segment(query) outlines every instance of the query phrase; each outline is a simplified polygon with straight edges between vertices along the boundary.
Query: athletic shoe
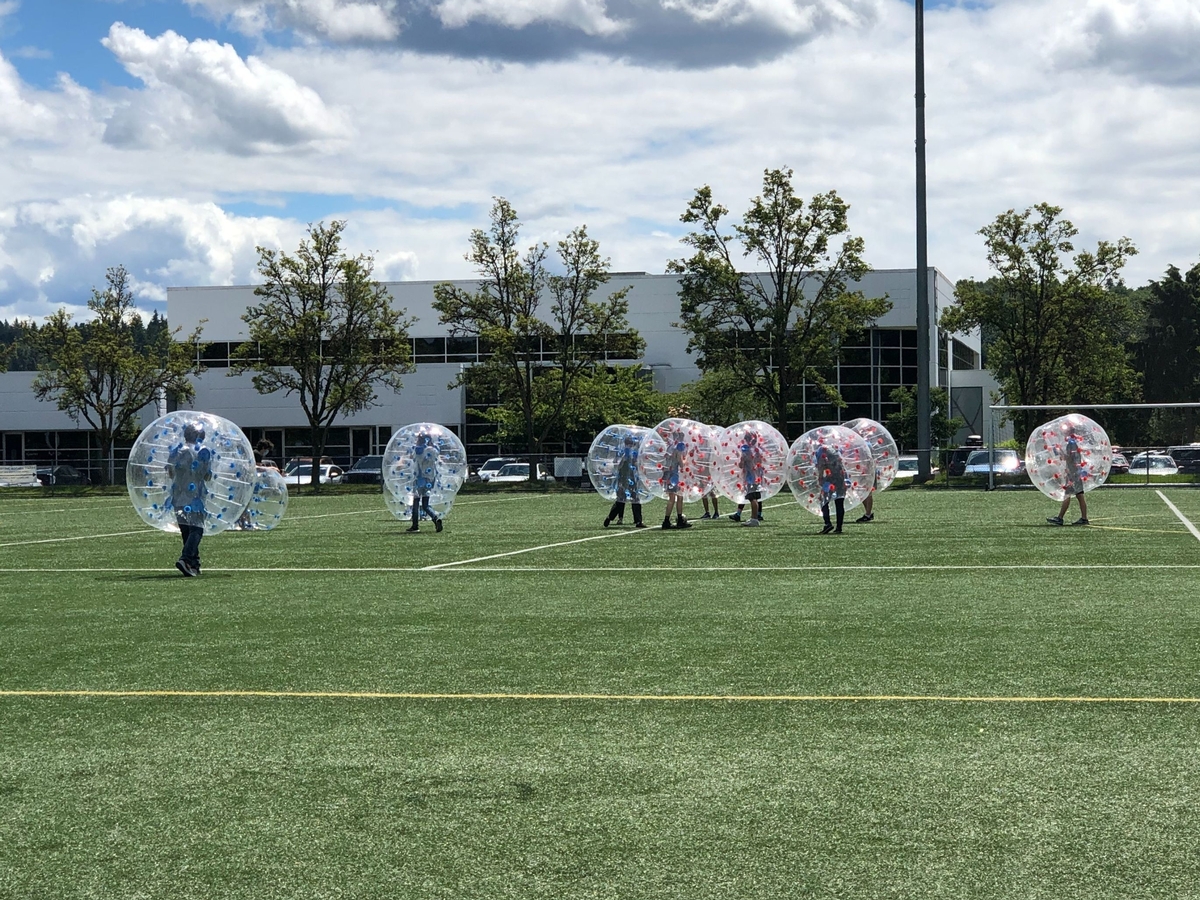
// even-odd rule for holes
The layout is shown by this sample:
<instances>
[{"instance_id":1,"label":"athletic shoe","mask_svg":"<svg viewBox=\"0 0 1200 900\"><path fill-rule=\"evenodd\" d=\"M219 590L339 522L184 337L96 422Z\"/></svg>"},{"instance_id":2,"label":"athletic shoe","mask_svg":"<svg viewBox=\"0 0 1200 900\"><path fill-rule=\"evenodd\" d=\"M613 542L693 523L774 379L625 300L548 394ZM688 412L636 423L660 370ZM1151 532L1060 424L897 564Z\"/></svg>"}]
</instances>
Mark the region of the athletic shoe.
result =
<instances>
[{"instance_id":1,"label":"athletic shoe","mask_svg":"<svg viewBox=\"0 0 1200 900\"><path fill-rule=\"evenodd\" d=\"M743 523L743 527L755 526L759 526L761 524L760 519L752 518Z\"/></svg>"},{"instance_id":2,"label":"athletic shoe","mask_svg":"<svg viewBox=\"0 0 1200 900\"><path fill-rule=\"evenodd\" d=\"M705 512L700 518L700 520L709 520L713 518L712 514Z\"/></svg>"},{"instance_id":3,"label":"athletic shoe","mask_svg":"<svg viewBox=\"0 0 1200 900\"><path fill-rule=\"evenodd\" d=\"M683 515L677 517L675 528L689 528L693 527L692 523L688 521Z\"/></svg>"},{"instance_id":4,"label":"athletic shoe","mask_svg":"<svg viewBox=\"0 0 1200 900\"><path fill-rule=\"evenodd\" d=\"M1046 521L1050 524L1058 526L1062 526L1064 522L1063 518L1059 516L1053 516L1051 517L1047 517Z\"/></svg>"},{"instance_id":5,"label":"athletic shoe","mask_svg":"<svg viewBox=\"0 0 1200 900\"><path fill-rule=\"evenodd\" d=\"M741 518L740 513L736 513L729 515L729 519L734 522L741 522Z\"/></svg>"},{"instance_id":6,"label":"athletic shoe","mask_svg":"<svg viewBox=\"0 0 1200 900\"><path fill-rule=\"evenodd\" d=\"M856 520L856 523L868 523L873 522L873 514L864 514Z\"/></svg>"},{"instance_id":7,"label":"athletic shoe","mask_svg":"<svg viewBox=\"0 0 1200 900\"><path fill-rule=\"evenodd\" d=\"M608 528L610 524L611 520L610 518L606 517L603 521L603 526L604 528Z\"/></svg>"},{"instance_id":8,"label":"athletic shoe","mask_svg":"<svg viewBox=\"0 0 1200 900\"><path fill-rule=\"evenodd\" d=\"M832 534L840 534L842 533L842 529L841 527L837 527L833 530Z\"/></svg>"},{"instance_id":9,"label":"athletic shoe","mask_svg":"<svg viewBox=\"0 0 1200 900\"><path fill-rule=\"evenodd\" d=\"M647 527L644 523L645 522L636 522L634 526L635 528L639 529L643 529Z\"/></svg>"},{"instance_id":10,"label":"athletic shoe","mask_svg":"<svg viewBox=\"0 0 1200 900\"><path fill-rule=\"evenodd\" d=\"M1090 524L1088 519L1086 517L1082 517L1071 523L1074 526L1085 526Z\"/></svg>"},{"instance_id":11,"label":"athletic shoe","mask_svg":"<svg viewBox=\"0 0 1200 900\"><path fill-rule=\"evenodd\" d=\"M412 526L404 530L408 533L418 532L420 528L416 525L412 525Z\"/></svg>"},{"instance_id":12,"label":"athletic shoe","mask_svg":"<svg viewBox=\"0 0 1200 900\"><path fill-rule=\"evenodd\" d=\"M623 517L618 517L616 521L619 526L623 525Z\"/></svg>"},{"instance_id":13,"label":"athletic shoe","mask_svg":"<svg viewBox=\"0 0 1200 900\"><path fill-rule=\"evenodd\" d=\"M672 525L669 518L663 520L661 527L663 529L671 529Z\"/></svg>"},{"instance_id":14,"label":"athletic shoe","mask_svg":"<svg viewBox=\"0 0 1200 900\"><path fill-rule=\"evenodd\" d=\"M823 526L822 530L819 533L823 535L831 533L834 529L834 525L828 524Z\"/></svg>"},{"instance_id":15,"label":"athletic shoe","mask_svg":"<svg viewBox=\"0 0 1200 900\"><path fill-rule=\"evenodd\" d=\"M435 532L440 533L443 529L443 521L439 518L434 520Z\"/></svg>"},{"instance_id":16,"label":"athletic shoe","mask_svg":"<svg viewBox=\"0 0 1200 900\"><path fill-rule=\"evenodd\" d=\"M194 577L195 573L192 569L183 559L179 559L175 564L176 568L186 577Z\"/></svg>"}]
</instances>

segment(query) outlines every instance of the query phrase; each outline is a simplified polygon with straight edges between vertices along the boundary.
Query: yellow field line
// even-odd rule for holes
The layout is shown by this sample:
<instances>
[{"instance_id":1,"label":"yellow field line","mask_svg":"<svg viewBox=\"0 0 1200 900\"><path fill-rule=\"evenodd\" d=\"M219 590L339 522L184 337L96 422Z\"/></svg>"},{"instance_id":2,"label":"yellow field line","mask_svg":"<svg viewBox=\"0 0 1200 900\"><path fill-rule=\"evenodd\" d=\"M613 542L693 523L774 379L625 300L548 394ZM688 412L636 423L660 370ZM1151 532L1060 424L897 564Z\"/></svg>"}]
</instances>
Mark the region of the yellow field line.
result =
<instances>
[{"instance_id":1,"label":"yellow field line","mask_svg":"<svg viewBox=\"0 0 1200 900\"><path fill-rule=\"evenodd\" d=\"M665 702L820 703L852 703L867 702L973 704L1057 703L1064 704L1200 704L1200 697L1176 697L1154 696L1134 697L1058 696L907 695L903 694L825 695L779 694L746 695L730 694L618 694L596 693L412 692L340 691L198 690L0 690L0 698L256 698L279 699L432 700L578 701Z\"/></svg>"}]
</instances>

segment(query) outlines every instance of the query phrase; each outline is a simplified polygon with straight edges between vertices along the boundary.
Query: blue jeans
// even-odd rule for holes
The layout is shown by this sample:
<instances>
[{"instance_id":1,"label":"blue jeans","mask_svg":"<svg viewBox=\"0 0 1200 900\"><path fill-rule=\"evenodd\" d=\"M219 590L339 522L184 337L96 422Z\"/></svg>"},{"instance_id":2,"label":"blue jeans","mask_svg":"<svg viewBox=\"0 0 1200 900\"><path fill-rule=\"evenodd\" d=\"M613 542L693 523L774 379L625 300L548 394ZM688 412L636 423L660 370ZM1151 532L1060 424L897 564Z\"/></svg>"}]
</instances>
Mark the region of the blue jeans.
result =
<instances>
[{"instance_id":1,"label":"blue jeans","mask_svg":"<svg viewBox=\"0 0 1200 900\"><path fill-rule=\"evenodd\" d=\"M183 547L181 558L184 562L196 569L200 569L199 545L204 532L203 527L180 523L181 536L183 541Z\"/></svg>"}]
</instances>

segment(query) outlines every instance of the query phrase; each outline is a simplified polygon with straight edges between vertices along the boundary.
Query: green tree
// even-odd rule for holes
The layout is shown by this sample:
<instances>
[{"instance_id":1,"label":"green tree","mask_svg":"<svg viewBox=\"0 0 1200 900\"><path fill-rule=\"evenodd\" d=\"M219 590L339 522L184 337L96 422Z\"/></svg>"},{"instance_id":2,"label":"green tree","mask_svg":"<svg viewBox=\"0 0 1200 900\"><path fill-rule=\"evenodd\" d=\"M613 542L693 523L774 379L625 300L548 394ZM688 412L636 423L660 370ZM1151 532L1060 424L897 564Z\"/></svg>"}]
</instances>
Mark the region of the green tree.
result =
<instances>
[{"instance_id":1,"label":"green tree","mask_svg":"<svg viewBox=\"0 0 1200 900\"><path fill-rule=\"evenodd\" d=\"M241 317L247 323L248 340L236 348L231 375L253 372L253 386L261 393L295 394L310 425L315 464L323 455L329 429L338 416L352 414L376 405L378 384L399 392L402 386L401 376L412 368L408 328L412 322L392 307L392 298L384 286L372 279L374 261L369 255L349 256L340 247L345 221L313 225L294 256L260 247L258 269L264 281L254 292L261 299ZM319 492L319 464L312 465L312 490Z\"/></svg>"},{"instance_id":2,"label":"green tree","mask_svg":"<svg viewBox=\"0 0 1200 900\"><path fill-rule=\"evenodd\" d=\"M1144 334L1134 350L1144 377L1144 396L1151 402L1192 402L1200 398L1200 262L1183 274L1176 266L1170 266L1162 279L1149 283ZM1162 410L1155 421L1154 438L1168 444L1192 442L1197 434L1196 409Z\"/></svg>"},{"instance_id":3,"label":"green tree","mask_svg":"<svg viewBox=\"0 0 1200 900\"><path fill-rule=\"evenodd\" d=\"M482 278L478 289L472 292L446 282L435 286L433 307L454 336L477 336L488 356L457 380L483 386L498 398L500 406L488 416L502 425L501 432L520 439L530 451L539 451L549 435L570 431L566 413L584 385L592 384L614 342L619 342L624 355L641 353L642 341L628 324L628 287L617 289L601 300L592 299L609 280L610 261L600 255L598 242L588 237L585 225L576 229L556 245L559 273L553 274L547 268L548 244L535 244L522 255L519 246L520 219L505 198L496 198L490 214L491 228L472 230L466 257ZM548 316L542 317L542 306L548 299Z\"/></svg>"},{"instance_id":4,"label":"green tree","mask_svg":"<svg viewBox=\"0 0 1200 900\"><path fill-rule=\"evenodd\" d=\"M899 387L890 393L891 402L899 404L899 410L889 415L885 424L901 448L916 448L918 444L917 400L915 387ZM930 388L930 438L935 446L946 447L957 431L966 424L962 418L950 418L949 413L950 406L948 393L945 388Z\"/></svg>"},{"instance_id":5,"label":"green tree","mask_svg":"<svg viewBox=\"0 0 1200 900\"><path fill-rule=\"evenodd\" d=\"M870 269L863 259L864 241L849 234L848 206L834 191L814 196L808 205L792 189L792 169L765 171L762 194L754 198L739 224L724 225L728 209L714 202L709 186L700 188L680 220L697 228L682 240L695 251L690 258L670 262L668 270L680 274L681 325L689 334L688 348L703 371L722 370L757 395L770 410L777 428L791 439L789 410L805 381L819 385L836 404L842 401L837 391L820 372L833 364L842 341L892 307L886 298L866 299L861 292L846 289ZM738 266L743 258L751 258L758 271L743 271Z\"/></svg>"},{"instance_id":6,"label":"green tree","mask_svg":"<svg viewBox=\"0 0 1200 900\"><path fill-rule=\"evenodd\" d=\"M83 420L95 431L103 459L101 478L104 483L112 483L114 474L113 444L117 438L136 436L141 411L164 391L186 401L195 395L189 377L200 370L196 363L200 327L183 341L172 339L177 335L164 327L157 330L154 341L148 340L131 291L129 274L123 265L106 270L107 287L102 291L94 289L87 306L93 318L76 326L70 314L61 309L49 316L46 323L29 337L41 362L32 387L38 400L54 402L76 422Z\"/></svg>"},{"instance_id":7,"label":"green tree","mask_svg":"<svg viewBox=\"0 0 1200 900\"><path fill-rule=\"evenodd\" d=\"M956 333L980 326L988 336L987 359L1010 404L1102 403L1131 399L1137 396L1137 380L1125 346L1137 321L1136 310L1126 293L1109 289L1120 284L1120 271L1136 250L1129 238L1098 242L1095 252L1074 250L1075 226L1061 216L1062 208L1043 203L1019 212L1009 209L979 231L985 240L989 265L997 274L983 283L965 279L956 284L955 305L942 315L941 327ZM1043 414L1035 410L1014 416L1019 440L1024 440Z\"/></svg>"},{"instance_id":8,"label":"green tree","mask_svg":"<svg viewBox=\"0 0 1200 900\"><path fill-rule=\"evenodd\" d=\"M678 409L686 409L688 417L713 425L728 426L740 421L752 419L770 419L774 412L760 394L746 384L738 374L725 369L711 369L701 374L700 378L684 386L669 397L669 404Z\"/></svg>"}]
</instances>

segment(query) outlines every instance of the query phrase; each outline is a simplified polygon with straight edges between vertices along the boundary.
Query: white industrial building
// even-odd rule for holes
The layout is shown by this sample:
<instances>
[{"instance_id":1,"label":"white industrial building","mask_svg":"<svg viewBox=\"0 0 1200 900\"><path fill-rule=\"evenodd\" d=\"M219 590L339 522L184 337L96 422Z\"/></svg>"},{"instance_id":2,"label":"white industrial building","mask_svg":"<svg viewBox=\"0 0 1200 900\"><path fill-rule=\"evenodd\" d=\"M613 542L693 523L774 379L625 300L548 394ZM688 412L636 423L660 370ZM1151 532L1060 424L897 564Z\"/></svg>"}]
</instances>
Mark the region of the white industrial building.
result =
<instances>
[{"instance_id":1,"label":"white industrial building","mask_svg":"<svg viewBox=\"0 0 1200 900\"><path fill-rule=\"evenodd\" d=\"M470 418L464 389L448 387L462 368L476 359L475 339L453 338L432 308L434 281L387 283L395 304L411 317L415 371L405 376L401 392L381 391L376 406L334 423L326 453L346 461L381 450L396 427L417 421L437 422L457 430L475 453L495 449L477 440L491 426ZM230 375L229 354L247 335L241 316L256 299L253 285L169 288L167 315L170 326L185 335L201 325L206 371L197 377L194 407L229 418L241 425L253 441L263 435L275 442L278 456L302 455L308 448L307 422L294 395L256 393L249 375ZM860 346L845 346L836 374L837 384L848 406L839 410L815 390L805 397L795 422L807 428L865 416L881 420L895 409L888 396L896 386L916 384L916 272L909 269L871 271L858 286L868 297L888 296L893 308L869 327ZM629 322L647 344L641 359L611 359L612 364L640 364L659 390L674 391L700 374L686 348L688 335L674 324L679 320L678 276L615 272L608 286L613 289L628 285ZM75 460L89 446L89 432L50 404L35 401L30 388L34 372L0 374L0 431L3 435L3 463L22 464ZM968 421L964 432L987 434L989 392L996 384L980 366L979 334L949 335L930 333L939 350L931 370L931 384L951 387L955 413ZM953 285L941 272L929 270L930 294L935 306L934 323L952 302ZM474 291L478 282L458 281L457 286ZM155 416L155 409L143 413L147 423Z\"/></svg>"}]
</instances>

